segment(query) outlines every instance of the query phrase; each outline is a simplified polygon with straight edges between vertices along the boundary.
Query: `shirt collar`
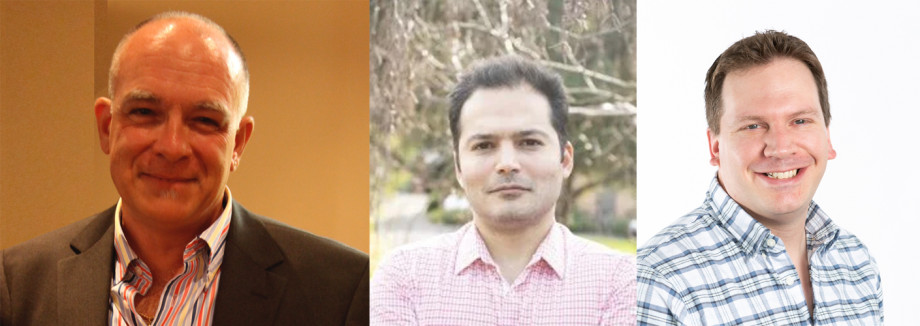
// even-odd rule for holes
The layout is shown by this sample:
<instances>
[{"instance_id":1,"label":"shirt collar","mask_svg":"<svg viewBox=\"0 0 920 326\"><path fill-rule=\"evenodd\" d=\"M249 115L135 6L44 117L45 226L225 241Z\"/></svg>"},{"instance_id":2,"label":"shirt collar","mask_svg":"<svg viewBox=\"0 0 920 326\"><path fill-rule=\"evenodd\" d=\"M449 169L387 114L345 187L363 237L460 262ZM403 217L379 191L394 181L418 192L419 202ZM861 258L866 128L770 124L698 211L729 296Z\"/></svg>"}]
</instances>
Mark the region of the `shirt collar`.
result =
<instances>
[{"instance_id":1,"label":"shirt collar","mask_svg":"<svg viewBox=\"0 0 920 326\"><path fill-rule=\"evenodd\" d=\"M478 230L472 222L470 222L458 231L461 235L458 247L458 251L455 263L454 273L458 275L478 260L489 265L496 265ZM547 235L540 244L528 263L528 267L543 261L562 279L565 273L565 240L566 232L561 224L555 223L550 229Z\"/></svg>"},{"instance_id":2,"label":"shirt collar","mask_svg":"<svg viewBox=\"0 0 920 326\"><path fill-rule=\"evenodd\" d=\"M754 254L761 250L768 239L774 238L770 230L751 216L736 202L730 197L720 184L716 175L711 183L707 194L705 204L714 212L713 217L739 244L743 252L747 254ZM828 246L832 244L839 230L836 226L818 206L813 200L808 207L806 225L806 236L811 239L813 245L822 246Z\"/></svg>"},{"instance_id":3,"label":"shirt collar","mask_svg":"<svg viewBox=\"0 0 920 326\"><path fill-rule=\"evenodd\" d=\"M221 250L218 249L224 245L228 228L231 218L232 208L232 196L228 186L225 189L225 203L222 211L218 218L205 230L187 244L184 255L184 260L188 260L197 252L203 249L207 249L210 252L208 273L213 276L220 264L210 264ZM122 226L121 214L122 210L122 199L120 198L116 204L115 215L115 231L114 242L116 258L126 268L138 258L127 239ZM203 248L198 239L202 239L207 248Z\"/></svg>"}]
</instances>

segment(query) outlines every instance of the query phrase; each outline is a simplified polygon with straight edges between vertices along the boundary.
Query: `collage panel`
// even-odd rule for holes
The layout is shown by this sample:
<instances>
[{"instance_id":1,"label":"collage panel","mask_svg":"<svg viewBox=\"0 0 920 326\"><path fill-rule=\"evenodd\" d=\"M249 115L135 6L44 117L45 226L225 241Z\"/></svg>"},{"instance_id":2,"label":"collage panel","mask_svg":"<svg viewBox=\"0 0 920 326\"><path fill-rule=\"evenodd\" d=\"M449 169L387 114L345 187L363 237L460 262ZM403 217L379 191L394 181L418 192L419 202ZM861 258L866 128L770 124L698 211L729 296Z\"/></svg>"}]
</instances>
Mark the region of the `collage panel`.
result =
<instances>
[{"instance_id":1,"label":"collage panel","mask_svg":"<svg viewBox=\"0 0 920 326\"><path fill-rule=\"evenodd\" d=\"M366 163L367 159L367 1L216 2L212 1L1 1L0 10L0 238L0 325L367 325L368 244ZM139 24L156 15L163 15L135 30L116 56L116 44ZM108 90L111 58L121 58L113 74L112 94Z\"/></svg>"},{"instance_id":2,"label":"collage panel","mask_svg":"<svg viewBox=\"0 0 920 326\"><path fill-rule=\"evenodd\" d=\"M635 184L636 74L635 1L505 1L399 2L376 1L371 5L371 270L371 324L524 325L634 325Z\"/></svg>"},{"instance_id":3,"label":"collage panel","mask_svg":"<svg viewBox=\"0 0 920 326\"><path fill-rule=\"evenodd\" d=\"M909 314L910 296L920 290L914 274L918 254L903 245L918 225L915 184L920 176L912 171L918 156L904 147L915 137L912 126L918 112L912 109L913 77L918 71L917 44L912 36L920 26L911 16L917 6L897 1L868 6L831 2L669 2L640 2L638 87L639 101L638 250L639 324L658 325L678 320L687 325L760 324L908 325L916 319ZM822 101L816 65L826 81L826 104ZM707 119L707 108L719 108L721 115L710 124ZM764 60L772 50L780 60ZM817 59L804 59L810 50Z\"/></svg>"}]
</instances>

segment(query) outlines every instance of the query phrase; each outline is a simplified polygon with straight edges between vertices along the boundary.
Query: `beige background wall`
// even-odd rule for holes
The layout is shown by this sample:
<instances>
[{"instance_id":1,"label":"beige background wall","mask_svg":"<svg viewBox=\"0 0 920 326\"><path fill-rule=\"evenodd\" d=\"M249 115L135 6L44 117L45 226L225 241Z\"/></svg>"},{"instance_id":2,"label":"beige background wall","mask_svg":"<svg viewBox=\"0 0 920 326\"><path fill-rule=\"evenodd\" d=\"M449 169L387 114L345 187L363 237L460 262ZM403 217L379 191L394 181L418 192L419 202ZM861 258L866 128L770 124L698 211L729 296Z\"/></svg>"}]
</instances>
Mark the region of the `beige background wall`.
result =
<instances>
[{"instance_id":1,"label":"beige background wall","mask_svg":"<svg viewBox=\"0 0 920 326\"><path fill-rule=\"evenodd\" d=\"M334 238L363 251L368 252L368 137L368 5L366 1L210 2L116 1L38 2L0 0L0 248L5 248L100 211L115 203L118 198L108 172L108 158L101 152L93 125L92 103L97 96L106 96L107 70L116 43L130 27L153 14L167 10L185 10L205 15L225 27L240 43L249 64L251 79L249 114L255 117L256 127L239 169L229 177L234 198L251 210L317 234Z\"/></svg>"}]
</instances>

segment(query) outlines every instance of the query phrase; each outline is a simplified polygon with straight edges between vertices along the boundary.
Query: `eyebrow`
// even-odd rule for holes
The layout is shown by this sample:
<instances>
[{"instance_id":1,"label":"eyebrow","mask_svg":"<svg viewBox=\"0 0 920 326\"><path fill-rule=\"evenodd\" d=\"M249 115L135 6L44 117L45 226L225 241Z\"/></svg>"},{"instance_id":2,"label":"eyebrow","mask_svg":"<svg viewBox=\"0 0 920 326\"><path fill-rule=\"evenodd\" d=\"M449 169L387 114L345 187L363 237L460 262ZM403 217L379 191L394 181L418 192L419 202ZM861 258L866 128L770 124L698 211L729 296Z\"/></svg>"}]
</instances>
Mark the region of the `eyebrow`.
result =
<instances>
[{"instance_id":1,"label":"eyebrow","mask_svg":"<svg viewBox=\"0 0 920 326\"><path fill-rule=\"evenodd\" d=\"M161 102L161 99L152 93L147 91L139 90L131 90L125 97L121 104L123 104L136 101L147 102L158 104Z\"/></svg>"},{"instance_id":2,"label":"eyebrow","mask_svg":"<svg viewBox=\"0 0 920 326\"><path fill-rule=\"evenodd\" d=\"M150 92L141 90L132 90L127 94L122 102L123 105L132 102L147 102L155 104L159 104L162 103L161 98ZM224 105L218 102L206 101L202 101L195 104L194 106L197 110L212 111L223 114L230 115L230 110Z\"/></svg>"},{"instance_id":3,"label":"eyebrow","mask_svg":"<svg viewBox=\"0 0 920 326\"><path fill-rule=\"evenodd\" d=\"M538 129L527 129L519 131L513 133L513 138L522 138L536 135L548 138L551 136L547 133ZM478 140L487 140L496 138L496 134L492 133L479 133L472 135L465 140L465 143L469 143Z\"/></svg>"},{"instance_id":4,"label":"eyebrow","mask_svg":"<svg viewBox=\"0 0 920 326\"><path fill-rule=\"evenodd\" d=\"M231 113L229 109L225 106L220 103L216 102L207 101L203 101L195 104L195 110L211 111L215 112L229 116Z\"/></svg>"},{"instance_id":5,"label":"eyebrow","mask_svg":"<svg viewBox=\"0 0 920 326\"><path fill-rule=\"evenodd\" d=\"M810 109L805 109L798 111L791 114L790 117L809 116L818 116L820 112ZM763 116L751 115L746 115L748 116L743 116L735 120L736 122L755 121L760 121L764 120Z\"/></svg>"}]
</instances>

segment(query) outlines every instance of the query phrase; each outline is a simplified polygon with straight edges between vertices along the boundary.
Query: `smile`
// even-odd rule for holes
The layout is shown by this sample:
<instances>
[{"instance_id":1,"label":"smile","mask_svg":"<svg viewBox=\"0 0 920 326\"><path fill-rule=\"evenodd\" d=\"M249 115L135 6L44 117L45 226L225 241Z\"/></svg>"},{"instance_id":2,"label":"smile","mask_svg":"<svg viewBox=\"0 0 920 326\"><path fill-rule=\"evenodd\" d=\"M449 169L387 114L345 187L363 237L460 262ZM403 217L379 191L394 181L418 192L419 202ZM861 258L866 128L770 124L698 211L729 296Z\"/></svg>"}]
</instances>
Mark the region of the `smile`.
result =
<instances>
[{"instance_id":1,"label":"smile","mask_svg":"<svg viewBox=\"0 0 920 326\"><path fill-rule=\"evenodd\" d=\"M170 176L162 175L146 174L146 173L141 175L156 181L166 183L187 183L191 182L195 180L194 178L189 178L177 176Z\"/></svg>"},{"instance_id":2,"label":"smile","mask_svg":"<svg viewBox=\"0 0 920 326\"><path fill-rule=\"evenodd\" d=\"M786 179L791 178L797 175L799 169L788 170L790 171L780 172L773 172L763 173L768 177L774 179Z\"/></svg>"}]
</instances>

